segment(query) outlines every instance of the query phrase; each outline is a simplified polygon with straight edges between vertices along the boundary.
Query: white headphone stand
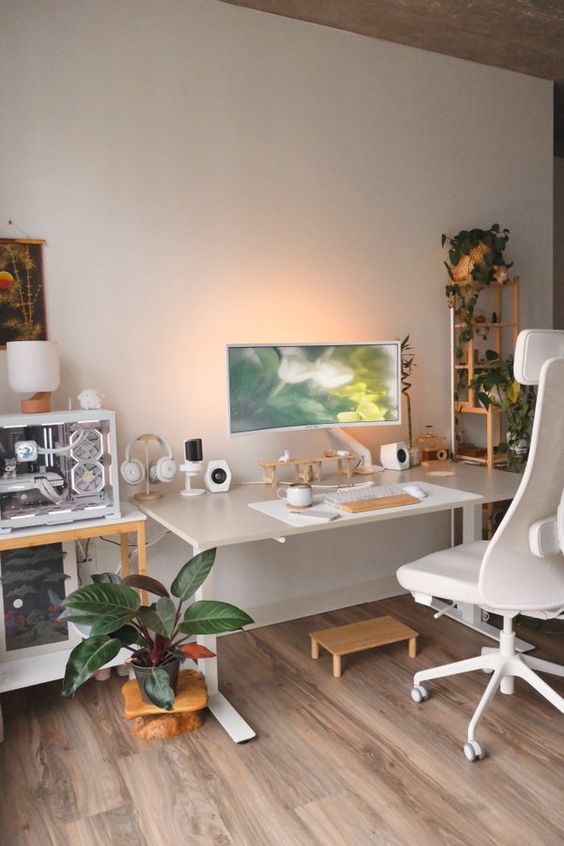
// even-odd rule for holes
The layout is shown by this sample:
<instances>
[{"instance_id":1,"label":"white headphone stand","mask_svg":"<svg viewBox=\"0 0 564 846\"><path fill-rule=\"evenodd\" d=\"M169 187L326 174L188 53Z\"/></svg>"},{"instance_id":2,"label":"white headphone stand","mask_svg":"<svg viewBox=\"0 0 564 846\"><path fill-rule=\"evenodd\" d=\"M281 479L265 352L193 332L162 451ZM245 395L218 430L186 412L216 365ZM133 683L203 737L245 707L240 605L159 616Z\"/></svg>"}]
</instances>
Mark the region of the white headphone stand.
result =
<instances>
[{"instance_id":1,"label":"white headphone stand","mask_svg":"<svg viewBox=\"0 0 564 846\"><path fill-rule=\"evenodd\" d=\"M198 496L206 493L206 490L201 488L192 488L191 483L191 479L199 474L201 469L202 463L201 461L187 461L179 466L179 470L185 473L185 486L180 495L188 497Z\"/></svg>"}]
</instances>

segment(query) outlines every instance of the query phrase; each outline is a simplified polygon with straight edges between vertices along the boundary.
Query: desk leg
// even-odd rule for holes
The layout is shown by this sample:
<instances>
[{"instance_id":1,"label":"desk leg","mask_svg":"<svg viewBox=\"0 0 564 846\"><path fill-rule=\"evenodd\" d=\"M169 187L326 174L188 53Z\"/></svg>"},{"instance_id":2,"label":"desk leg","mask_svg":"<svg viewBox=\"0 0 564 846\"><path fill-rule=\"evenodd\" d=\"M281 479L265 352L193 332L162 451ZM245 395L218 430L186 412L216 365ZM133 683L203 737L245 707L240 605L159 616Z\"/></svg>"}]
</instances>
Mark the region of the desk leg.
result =
<instances>
[{"instance_id":1,"label":"desk leg","mask_svg":"<svg viewBox=\"0 0 564 846\"><path fill-rule=\"evenodd\" d=\"M223 695L219 690L218 658L204 659L198 668L205 678L209 697L208 708L235 742L244 742L256 736L254 731ZM204 584L197 591L194 598L198 601L215 599L213 571L208 576ZM217 654L217 637L213 635L197 635L197 642ZM202 550L194 547L194 556Z\"/></svg>"},{"instance_id":2,"label":"desk leg","mask_svg":"<svg viewBox=\"0 0 564 846\"><path fill-rule=\"evenodd\" d=\"M450 610L443 614L499 642L500 630L482 620L480 607L467 603L458 603ZM462 508L462 538L464 544L481 538L481 506L469 505ZM534 649L533 645L516 637L515 647L518 652L525 652ZM447 605L439 600L434 600L430 605L436 611L442 611Z\"/></svg>"},{"instance_id":3,"label":"desk leg","mask_svg":"<svg viewBox=\"0 0 564 846\"><path fill-rule=\"evenodd\" d=\"M462 542L466 543L481 539L482 533L482 518L481 505L470 504L472 505L462 506Z\"/></svg>"}]
</instances>

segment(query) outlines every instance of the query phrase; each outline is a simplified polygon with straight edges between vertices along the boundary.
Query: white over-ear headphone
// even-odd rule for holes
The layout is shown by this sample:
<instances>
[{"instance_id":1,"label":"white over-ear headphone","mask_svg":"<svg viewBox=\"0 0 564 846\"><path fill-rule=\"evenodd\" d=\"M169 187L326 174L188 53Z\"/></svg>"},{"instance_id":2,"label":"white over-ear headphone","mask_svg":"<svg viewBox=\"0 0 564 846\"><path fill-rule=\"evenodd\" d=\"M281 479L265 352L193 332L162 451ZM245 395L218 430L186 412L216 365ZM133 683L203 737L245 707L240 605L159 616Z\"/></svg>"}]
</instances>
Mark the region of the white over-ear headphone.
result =
<instances>
[{"instance_id":1,"label":"white over-ear headphone","mask_svg":"<svg viewBox=\"0 0 564 846\"><path fill-rule=\"evenodd\" d=\"M148 474L150 482L169 482L173 480L177 471L177 465L173 458L172 449L168 441L162 436L147 433L138 435L130 440L126 447L124 460L120 468L121 475L128 485L137 485L146 478L148 463ZM143 463L139 460L131 457L131 451L137 442L144 442L147 449L147 442L154 440L158 441L162 455L155 461Z\"/></svg>"}]
</instances>

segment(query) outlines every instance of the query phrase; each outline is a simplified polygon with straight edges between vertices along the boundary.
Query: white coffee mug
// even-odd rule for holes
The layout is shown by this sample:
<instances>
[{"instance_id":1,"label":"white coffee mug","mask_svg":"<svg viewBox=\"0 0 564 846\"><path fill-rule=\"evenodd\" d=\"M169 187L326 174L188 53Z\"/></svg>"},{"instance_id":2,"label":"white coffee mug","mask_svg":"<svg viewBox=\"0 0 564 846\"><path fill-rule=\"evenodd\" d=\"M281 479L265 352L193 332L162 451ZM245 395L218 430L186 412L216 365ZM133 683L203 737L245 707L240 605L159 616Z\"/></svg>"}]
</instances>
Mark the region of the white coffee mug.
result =
<instances>
[{"instance_id":1,"label":"white coffee mug","mask_svg":"<svg viewBox=\"0 0 564 846\"><path fill-rule=\"evenodd\" d=\"M278 497L286 499L288 506L302 508L311 506L313 502L313 493L311 485L304 483L293 483L285 487L279 488L277 492Z\"/></svg>"}]
</instances>

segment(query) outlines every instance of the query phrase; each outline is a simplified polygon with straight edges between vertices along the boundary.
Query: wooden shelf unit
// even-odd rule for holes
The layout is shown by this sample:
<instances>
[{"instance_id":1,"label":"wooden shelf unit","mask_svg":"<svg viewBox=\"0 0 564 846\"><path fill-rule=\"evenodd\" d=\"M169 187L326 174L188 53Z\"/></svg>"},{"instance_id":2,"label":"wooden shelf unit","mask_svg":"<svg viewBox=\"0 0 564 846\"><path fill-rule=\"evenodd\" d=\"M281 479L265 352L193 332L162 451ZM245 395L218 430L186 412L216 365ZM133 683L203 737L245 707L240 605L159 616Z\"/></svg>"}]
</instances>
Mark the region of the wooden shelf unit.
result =
<instances>
[{"instance_id":1,"label":"wooden shelf unit","mask_svg":"<svg viewBox=\"0 0 564 846\"><path fill-rule=\"evenodd\" d=\"M465 399L453 400L454 408L454 418L467 414L482 416L485 420L485 451L483 455L465 454L456 439L456 428L453 424L453 452L458 460L467 460L486 465L489 469L506 463L506 453L496 453L496 448L501 444L503 432L503 414L500 408L491 405L486 409L480 404L476 390L472 385L475 375L492 368L491 364L482 358L476 359L481 353L484 343L480 344L474 338L464 344L464 361L454 359L454 350L458 343L458 334L464 325L455 320L455 308L451 308L451 336L453 383L453 394L460 382L460 375L466 373ZM513 351L519 330L519 277L515 276L502 283L494 281L488 285L479 286L479 295L474 314L481 308L486 309L497 316L495 321L483 321L473 320L476 331L488 329L487 349L495 350L500 358L505 358Z\"/></svg>"},{"instance_id":2,"label":"wooden shelf unit","mask_svg":"<svg viewBox=\"0 0 564 846\"><path fill-rule=\"evenodd\" d=\"M79 521L75 523L38 526L11 531L0 537L0 552L15 549L25 549L53 543L64 543L118 535L121 555L121 576L129 575L129 557L130 547L128 535L135 534L137 545L137 572L145 576L147 572L146 535L145 530L146 515L138 511L131 511L127 511L120 517L112 519L98 519ZM47 653L27 655L24 647L0 659L0 693L63 678L67 660L72 650L62 644L59 650ZM130 651L124 648L105 667L118 666L130 658ZM0 704L0 742L4 741L2 710ZM147 592L141 591L141 601L147 605Z\"/></svg>"}]
</instances>

